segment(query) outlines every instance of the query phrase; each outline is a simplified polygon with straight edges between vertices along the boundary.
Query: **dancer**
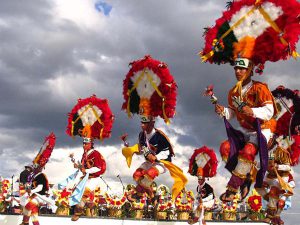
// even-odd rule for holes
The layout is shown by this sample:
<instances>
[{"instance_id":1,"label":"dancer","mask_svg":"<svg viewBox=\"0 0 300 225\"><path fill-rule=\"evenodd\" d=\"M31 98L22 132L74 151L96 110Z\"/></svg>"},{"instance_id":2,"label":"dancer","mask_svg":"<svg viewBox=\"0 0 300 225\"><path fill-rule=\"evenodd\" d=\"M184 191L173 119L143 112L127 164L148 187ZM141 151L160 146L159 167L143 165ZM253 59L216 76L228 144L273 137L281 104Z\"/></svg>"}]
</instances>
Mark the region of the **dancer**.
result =
<instances>
[{"instance_id":1,"label":"dancer","mask_svg":"<svg viewBox=\"0 0 300 225\"><path fill-rule=\"evenodd\" d=\"M296 58L298 54L296 51L296 45L300 31L300 26L298 18L300 5L297 1L293 0L272 2L259 0L255 1L249 1L243 0L230 3L227 9L217 21L215 25L206 30L205 35L205 46L201 54L202 60L212 63L219 64L229 63L234 66L237 83L229 92L228 97L228 101L229 107L227 108L217 103L215 105L215 111L224 118L229 144L230 151L227 162L226 167L232 174L227 186L227 191L219 197L224 201L232 201L239 189L244 199L249 192L251 181L248 179L255 178L251 174L255 165L255 157L257 153L260 157L260 168L256 175L255 184L256 189L262 187L263 183L263 179L267 169L268 161L268 142L271 138L276 126L272 118L276 113L276 109L273 98L266 84L252 80L253 72L262 74L265 62L269 61L274 62L292 57ZM234 130L227 120L234 117L237 119L242 129ZM274 10L280 13L274 15Z\"/></svg>"},{"instance_id":2,"label":"dancer","mask_svg":"<svg viewBox=\"0 0 300 225\"><path fill-rule=\"evenodd\" d=\"M241 127L239 135L243 140L237 144L232 142L228 144L229 148L231 144L235 144L238 149L238 154L235 160L237 159L237 163L233 163L233 157L227 163L227 168L229 165L232 175L228 183L226 192L220 196L222 201L232 201L241 186L245 183L256 164L255 161L255 157L258 152L262 157L266 157L263 154L268 152L267 144L272 137L275 124L271 120L275 113L275 104L271 93L266 84L252 80L253 72L253 63L248 58L237 58L235 61L235 73L238 83L234 88L229 91L228 98L229 107L227 108L219 104L215 104L215 110L217 114L224 116L227 121L235 117L236 117ZM246 197L249 191L249 187L246 185L247 190L241 190L242 194L242 199Z\"/></svg>"},{"instance_id":3,"label":"dancer","mask_svg":"<svg viewBox=\"0 0 300 225\"><path fill-rule=\"evenodd\" d=\"M33 162L33 176L29 181L32 185L26 189L27 195L25 194L21 197L24 199L28 197L26 202L22 205L24 206L23 213L23 219L21 225L28 225L31 217L33 225L39 225L38 217L39 209L40 204L45 203L50 204L55 212L56 209L55 202L49 198L47 198L49 187L49 183L46 175L42 172L45 166L49 159L54 148L56 138L53 132L48 137L46 137L45 141L38 154L35 158ZM24 202L25 200L21 201Z\"/></svg>"},{"instance_id":4,"label":"dancer","mask_svg":"<svg viewBox=\"0 0 300 225\"><path fill-rule=\"evenodd\" d=\"M74 180L80 171L82 175L80 181L76 186L70 198L69 197L70 206L76 205L75 208L73 217L70 219L73 221L77 221L84 212L84 207L92 207L91 204L86 204L90 194L93 190L92 183L93 180L99 178L106 170L106 163L101 153L94 148L94 140L108 138L110 137L114 117L109 107L107 100L98 98L94 95L89 98L77 100L79 101L73 108L69 115L67 130L67 134L71 136L77 135L83 138L83 152L81 160L77 162L71 155L71 159L77 171L66 179L66 181L62 182L59 186L60 189L64 189L70 181Z\"/></svg>"},{"instance_id":5,"label":"dancer","mask_svg":"<svg viewBox=\"0 0 300 225\"><path fill-rule=\"evenodd\" d=\"M176 98L176 91L177 87L175 81L170 73L166 64L157 60L151 58L151 56L145 56L144 58L130 63L131 68L126 76L123 86L124 103L122 108L127 111L128 117L132 114L139 114L141 121L141 126L142 130L139 135L138 144L131 147L126 142L126 135L122 138L127 147L123 149L122 153L126 157L127 165L130 167L133 154L144 155L145 160L137 170L133 173L133 179L138 183L136 188L138 192L147 192L151 199L154 197L151 185L156 177L163 173L168 169L175 181L172 194L173 200L179 194L187 181L181 169L170 162L175 155L169 139L162 131L154 127L156 117L160 116L168 125L175 114ZM168 154L163 157L165 160L157 158L164 153Z\"/></svg>"},{"instance_id":6,"label":"dancer","mask_svg":"<svg viewBox=\"0 0 300 225\"><path fill-rule=\"evenodd\" d=\"M218 162L216 155L213 149L210 149L204 146L202 148L196 149L190 159L189 164L189 172L192 176L196 176L198 178L197 195L197 201L195 205L195 208L191 217L188 222L189 224L193 224L199 221L201 224L205 224L204 214L205 210L209 210L213 208L215 201L215 197L213 188L205 181L210 177L214 177L216 175Z\"/></svg>"}]
</instances>

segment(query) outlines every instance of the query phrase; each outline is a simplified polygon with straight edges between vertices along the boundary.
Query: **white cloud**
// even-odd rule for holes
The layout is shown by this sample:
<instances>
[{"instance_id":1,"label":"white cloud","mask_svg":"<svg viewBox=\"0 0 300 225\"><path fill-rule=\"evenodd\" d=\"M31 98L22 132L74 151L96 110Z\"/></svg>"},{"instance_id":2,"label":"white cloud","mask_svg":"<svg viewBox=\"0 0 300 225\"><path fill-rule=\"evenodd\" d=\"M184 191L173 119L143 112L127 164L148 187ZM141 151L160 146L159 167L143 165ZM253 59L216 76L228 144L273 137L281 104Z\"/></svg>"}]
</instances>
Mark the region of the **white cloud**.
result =
<instances>
[{"instance_id":1,"label":"white cloud","mask_svg":"<svg viewBox=\"0 0 300 225\"><path fill-rule=\"evenodd\" d=\"M267 77L267 84L271 87L275 88L281 84L284 79L285 83L286 88L295 89L299 89L300 83L299 79L290 79L291 75L290 73L273 73ZM296 77L296 74L295 75Z\"/></svg>"},{"instance_id":2,"label":"white cloud","mask_svg":"<svg viewBox=\"0 0 300 225\"><path fill-rule=\"evenodd\" d=\"M60 19L64 19L69 20L73 22L82 28L86 28L91 29L100 30L104 27L105 23L105 16L94 8L94 2L92 1L80 0L65 0L63 1L59 0L55 0L54 16L57 20L58 23Z\"/></svg>"},{"instance_id":3,"label":"white cloud","mask_svg":"<svg viewBox=\"0 0 300 225\"><path fill-rule=\"evenodd\" d=\"M1 18L0 19L0 27L4 28L8 28L9 26L8 22Z\"/></svg>"},{"instance_id":4,"label":"white cloud","mask_svg":"<svg viewBox=\"0 0 300 225\"><path fill-rule=\"evenodd\" d=\"M86 97L90 97L85 95L86 90L91 90L90 95L94 94L93 93L93 89L95 91L99 87L97 83L92 77L87 74L83 75L84 74L75 74L71 73L73 74L61 74L54 77L46 81L47 87L51 93L51 97L62 103L62 104L69 103L71 99L78 99L80 95L81 96Z\"/></svg>"}]
</instances>

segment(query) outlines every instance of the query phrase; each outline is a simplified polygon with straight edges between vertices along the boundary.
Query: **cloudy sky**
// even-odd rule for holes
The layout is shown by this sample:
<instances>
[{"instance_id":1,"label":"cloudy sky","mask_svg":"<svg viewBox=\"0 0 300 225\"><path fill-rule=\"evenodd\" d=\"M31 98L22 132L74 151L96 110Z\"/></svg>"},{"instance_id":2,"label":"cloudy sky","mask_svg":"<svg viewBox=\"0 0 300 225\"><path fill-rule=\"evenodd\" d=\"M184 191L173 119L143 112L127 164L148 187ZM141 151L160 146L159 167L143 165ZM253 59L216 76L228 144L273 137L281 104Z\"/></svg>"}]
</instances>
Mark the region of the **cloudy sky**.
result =
<instances>
[{"instance_id":1,"label":"cloudy sky","mask_svg":"<svg viewBox=\"0 0 300 225\"><path fill-rule=\"evenodd\" d=\"M132 183L131 175L142 161L142 157L134 156L132 167L128 169L121 154L122 143L118 137L125 132L129 133L129 143L135 143L140 129L138 118L128 119L126 113L121 111L122 99L122 82L129 69L128 63L149 54L154 58L166 62L178 85L177 113L170 126L165 125L162 121L157 121L157 127L161 128L170 136L176 155L174 162L186 172L188 168L188 160L194 149L207 145L217 151L220 142L226 138L223 123L214 113L213 107L207 98L203 97L201 93L208 84L214 84L216 93L221 103L226 104L227 91L235 84L233 69L228 65L220 66L202 63L197 54L202 48L204 44L202 36L203 28L214 24L215 19L219 18L226 5L226 1L215 0L203 1L182 0L172 1L147 0L107 1L113 7L108 17L96 10L94 0L29 0L23 1L12 0L0 2L0 159L0 175L7 177L19 174L25 165L30 163L41 145L44 138L52 130L57 136L56 147L46 169L49 178L53 183L57 183L73 171L72 165L67 155L72 151L80 159L82 150L80 138L73 139L66 135L67 115L76 103L78 98L84 98L95 94L99 97L108 99L115 118L111 139L96 144L96 148L103 154L107 161L108 167L104 178L111 186L121 190L117 175L121 176L124 183ZM298 76L299 64L294 60L275 63L267 63L264 75L254 78L268 83L271 90L281 84L292 89L299 89L300 83ZM223 169L224 164L220 162L217 178L212 179L208 182L215 187L217 194L223 193L229 174ZM300 207L295 205L284 216L289 225L296 219L295 212L299 212ZM188 187L194 190L196 186L195 179L187 175L189 179ZM165 180L171 185L171 180L166 173L158 179L158 184ZM300 199L300 188L296 187L294 202ZM295 179L299 178L300 166L295 168ZM99 185L104 186L103 182L99 179Z\"/></svg>"}]
</instances>

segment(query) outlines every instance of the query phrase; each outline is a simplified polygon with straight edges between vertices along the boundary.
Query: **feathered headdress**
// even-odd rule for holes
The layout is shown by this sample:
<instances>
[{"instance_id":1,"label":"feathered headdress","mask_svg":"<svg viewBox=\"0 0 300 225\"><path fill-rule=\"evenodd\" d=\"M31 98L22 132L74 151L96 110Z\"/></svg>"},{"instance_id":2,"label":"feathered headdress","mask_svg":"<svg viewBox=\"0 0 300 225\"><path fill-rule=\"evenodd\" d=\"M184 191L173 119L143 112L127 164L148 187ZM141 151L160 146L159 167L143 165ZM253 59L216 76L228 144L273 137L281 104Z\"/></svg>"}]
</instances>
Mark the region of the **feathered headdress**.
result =
<instances>
[{"instance_id":1,"label":"feathered headdress","mask_svg":"<svg viewBox=\"0 0 300 225\"><path fill-rule=\"evenodd\" d=\"M279 137L280 135L287 136L291 136L295 134L296 133L295 128L296 126L300 125L300 97L298 89L293 91L293 90L286 88L282 86L280 86L271 92L275 98L275 101L277 106L278 112L275 118L277 122L276 127L276 131L273 133L276 133Z\"/></svg>"},{"instance_id":2,"label":"feathered headdress","mask_svg":"<svg viewBox=\"0 0 300 225\"><path fill-rule=\"evenodd\" d=\"M55 146L56 138L55 134L52 131L45 139L45 140L42 146L41 147L39 152L33 161L33 163L34 167L38 167L42 168L45 166L49 159Z\"/></svg>"},{"instance_id":3,"label":"feathered headdress","mask_svg":"<svg viewBox=\"0 0 300 225\"><path fill-rule=\"evenodd\" d=\"M98 98L94 95L90 97L85 99L79 99L77 104L73 108L71 112L69 113L68 122L66 133L72 137L77 135L84 138L84 142L88 142L94 139L98 139L102 140L105 138L109 138L111 134L112 125L114 120L114 117L112 113L108 104L108 100Z\"/></svg>"},{"instance_id":4,"label":"feathered headdress","mask_svg":"<svg viewBox=\"0 0 300 225\"><path fill-rule=\"evenodd\" d=\"M257 67L256 72L260 73L263 68L263 64L267 61L275 62L279 60L285 60L291 56L298 57L299 55L296 51L296 44L299 38L300 30L299 18L300 12L300 3L295 0L242 0L230 2L227 11L223 12L223 16L217 20L215 26L206 29L205 35L205 46L203 50L200 54L202 55L202 60L218 64L229 63L233 64L236 57L241 57L250 59Z\"/></svg>"},{"instance_id":5,"label":"feathered headdress","mask_svg":"<svg viewBox=\"0 0 300 225\"><path fill-rule=\"evenodd\" d=\"M148 55L141 59L130 63L131 67L123 83L123 94L125 102L123 104L122 109L127 111L129 117L133 114L138 114L146 116L142 118L161 116L167 124L169 122L169 118L173 118L175 114L177 85L166 64L154 59Z\"/></svg>"},{"instance_id":6,"label":"feathered headdress","mask_svg":"<svg viewBox=\"0 0 300 225\"><path fill-rule=\"evenodd\" d=\"M202 147L194 150L194 152L189 161L189 171L188 171L192 176L203 177L212 177L216 175L217 168L218 162L216 155L213 149L210 149L205 146Z\"/></svg>"},{"instance_id":7,"label":"feathered headdress","mask_svg":"<svg viewBox=\"0 0 300 225\"><path fill-rule=\"evenodd\" d=\"M300 92L297 90L293 90L280 86L273 90L272 93L276 102L279 113L277 114L275 118L277 122L276 127L275 134L285 137L289 136L289 137L293 142L291 146L289 146L291 162L293 166L299 164L300 150Z\"/></svg>"}]
</instances>

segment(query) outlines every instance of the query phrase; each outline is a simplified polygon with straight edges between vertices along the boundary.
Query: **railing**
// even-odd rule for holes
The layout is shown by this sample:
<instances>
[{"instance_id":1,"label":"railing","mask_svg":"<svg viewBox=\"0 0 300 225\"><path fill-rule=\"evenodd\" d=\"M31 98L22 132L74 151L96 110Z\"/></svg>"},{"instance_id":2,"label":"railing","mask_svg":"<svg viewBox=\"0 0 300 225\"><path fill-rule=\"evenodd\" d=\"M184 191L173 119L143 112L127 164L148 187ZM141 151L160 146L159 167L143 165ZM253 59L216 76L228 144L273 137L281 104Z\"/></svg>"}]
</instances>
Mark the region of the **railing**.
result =
<instances>
[{"instance_id":1,"label":"railing","mask_svg":"<svg viewBox=\"0 0 300 225\"><path fill-rule=\"evenodd\" d=\"M262 211L259 213L253 213L248 211L244 211L228 212L224 212L221 210L216 210L212 211L205 211L205 220L208 221L242 221L261 221L264 217L265 213ZM142 211L142 217L137 219L153 220L179 221L187 221L192 216L192 212L187 213L188 216L182 217L180 212L176 212L173 208L165 212L165 218L158 217L155 209L145 207ZM132 213L133 210L129 208L123 207L119 210L123 211L117 216L113 216L109 215L109 210L104 204L96 209L96 213L90 216L93 217L106 218L129 219L136 219L136 218ZM20 209L16 208L7 207L5 211L1 212L1 214L13 214L17 215L22 213ZM39 215L46 215L57 216L56 214L52 213L50 209L45 206L40 207ZM69 208L69 213L64 216L69 216L73 215L74 211L74 207Z\"/></svg>"}]
</instances>

